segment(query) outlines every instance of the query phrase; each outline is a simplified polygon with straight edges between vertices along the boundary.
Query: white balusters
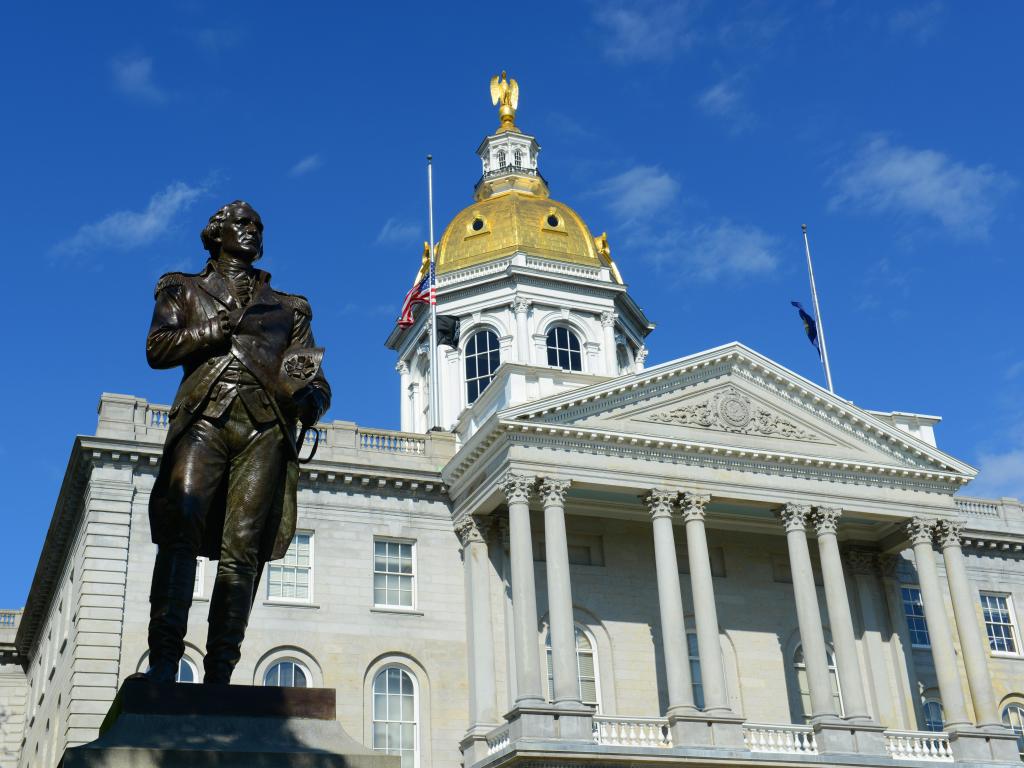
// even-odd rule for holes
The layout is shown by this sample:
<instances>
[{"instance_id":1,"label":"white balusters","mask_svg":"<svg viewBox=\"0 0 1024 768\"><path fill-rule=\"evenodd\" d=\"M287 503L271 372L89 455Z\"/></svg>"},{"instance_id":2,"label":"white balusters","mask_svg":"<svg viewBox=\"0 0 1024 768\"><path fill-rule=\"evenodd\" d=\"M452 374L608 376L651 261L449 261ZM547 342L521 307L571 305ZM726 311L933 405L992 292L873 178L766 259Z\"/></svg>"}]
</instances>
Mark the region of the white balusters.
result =
<instances>
[{"instance_id":1,"label":"white balusters","mask_svg":"<svg viewBox=\"0 0 1024 768\"><path fill-rule=\"evenodd\" d=\"M792 725L775 725L749 724L743 726L745 743L748 749L753 752L789 754L818 754L818 749L810 726Z\"/></svg>"},{"instance_id":2,"label":"white balusters","mask_svg":"<svg viewBox=\"0 0 1024 768\"><path fill-rule=\"evenodd\" d=\"M594 716L594 731L595 743L602 745L633 747L671 747L672 743L667 718L641 718Z\"/></svg>"},{"instance_id":3,"label":"white balusters","mask_svg":"<svg viewBox=\"0 0 1024 768\"><path fill-rule=\"evenodd\" d=\"M939 732L897 731L886 731L885 735L888 752L893 759L914 760L937 762L953 762L954 759L947 734Z\"/></svg>"}]
</instances>

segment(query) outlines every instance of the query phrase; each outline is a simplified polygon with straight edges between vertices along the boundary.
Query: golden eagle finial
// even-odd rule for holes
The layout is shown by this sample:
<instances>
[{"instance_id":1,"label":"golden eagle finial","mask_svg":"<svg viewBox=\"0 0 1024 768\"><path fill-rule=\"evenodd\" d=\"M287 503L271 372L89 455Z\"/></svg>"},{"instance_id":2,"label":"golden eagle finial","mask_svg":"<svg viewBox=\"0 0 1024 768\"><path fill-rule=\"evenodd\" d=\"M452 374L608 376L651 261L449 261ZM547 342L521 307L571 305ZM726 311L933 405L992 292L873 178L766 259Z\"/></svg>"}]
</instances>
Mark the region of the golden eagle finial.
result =
<instances>
[{"instance_id":1,"label":"golden eagle finial","mask_svg":"<svg viewBox=\"0 0 1024 768\"><path fill-rule=\"evenodd\" d=\"M515 124L515 114L518 107L519 95L519 86L515 79L509 80L506 71L502 71L500 76L496 75L492 77L490 85L492 104L496 106L500 104L499 113L501 124L498 131L519 131Z\"/></svg>"}]
</instances>

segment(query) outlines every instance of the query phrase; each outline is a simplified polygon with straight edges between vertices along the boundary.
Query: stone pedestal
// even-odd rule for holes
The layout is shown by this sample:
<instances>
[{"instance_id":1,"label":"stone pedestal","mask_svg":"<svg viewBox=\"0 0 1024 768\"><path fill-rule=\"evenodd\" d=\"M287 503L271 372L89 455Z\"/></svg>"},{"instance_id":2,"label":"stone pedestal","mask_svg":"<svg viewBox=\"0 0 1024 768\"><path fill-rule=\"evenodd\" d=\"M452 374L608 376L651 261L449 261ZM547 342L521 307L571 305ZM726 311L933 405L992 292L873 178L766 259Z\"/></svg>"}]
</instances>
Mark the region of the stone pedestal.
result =
<instances>
[{"instance_id":1,"label":"stone pedestal","mask_svg":"<svg viewBox=\"0 0 1024 768\"><path fill-rule=\"evenodd\" d=\"M214 686L152 682L139 678L125 680L100 728L100 736L96 741L66 750L60 768L181 768L199 766L222 768L399 768L401 758L370 750L349 736L336 719L336 692L332 689L283 688L243 686Z\"/></svg>"},{"instance_id":2,"label":"stone pedestal","mask_svg":"<svg viewBox=\"0 0 1024 768\"><path fill-rule=\"evenodd\" d=\"M974 762L985 763L996 762L1021 764L1015 736L1010 729L1000 726L991 726L975 727L967 726L949 729L950 746L956 762Z\"/></svg>"},{"instance_id":3,"label":"stone pedestal","mask_svg":"<svg viewBox=\"0 0 1024 768\"><path fill-rule=\"evenodd\" d=\"M692 714L669 714L668 721L674 745L686 747L719 747L745 751L743 732L743 718L735 715L696 711Z\"/></svg>"},{"instance_id":4,"label":"stone pedestal","mask_svg":"<svg viewBox=\"0 0 1024 768\"><path fill-rule=\"evenodd\" d=\"M884 730L884 726L848 720L836 717L828 717L811 722L819 752L824 753L854 754L884 756L888 755Z\"/></svg>"},{"instance_id":5,"label":"stone pedestal","mask_svg":"<svg viewBox=\"0 0 1024 768\"><path fill-rule=\"evenodd\" d=\"M546 740L550 739L593 743L593 709L585 706L578 708L563 706L542 705L534 707L518 706L504 716L509 723L509 732L511 741L537 739Z\"/></svg>"}]
</instances>

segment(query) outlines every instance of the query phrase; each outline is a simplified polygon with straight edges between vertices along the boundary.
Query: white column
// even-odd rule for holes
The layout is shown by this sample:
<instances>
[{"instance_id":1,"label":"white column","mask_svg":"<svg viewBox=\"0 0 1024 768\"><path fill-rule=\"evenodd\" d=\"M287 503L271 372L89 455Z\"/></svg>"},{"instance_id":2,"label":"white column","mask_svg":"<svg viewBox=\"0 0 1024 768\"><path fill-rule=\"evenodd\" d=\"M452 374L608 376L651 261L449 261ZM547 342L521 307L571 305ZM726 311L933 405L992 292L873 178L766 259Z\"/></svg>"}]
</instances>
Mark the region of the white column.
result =
<instances>
[{"instance_id":1,"label":"white column","mask_svg":"<svg viewBox=\"0 0 1024 768\"><path fill-rule=\"evenodd\" d=\"M528 327L528 314L530 306L529 300L516 296L511 305L515 316L517 361L526 365L531 363L530 348L530 341Z\"/></svg>"},{"instance_id":2,"label":"white column","mask_svg":"<svg viewBox=\"0 0 1024 768\"><path fill-rule=\"evenodd\" d=\"M455 530L462 545L467 614L467 625L470 733L483 727L487 731L499 722L496 706L494 639L492 630L488 549L486 541L486 532L490 522L487 518L480 521L468 516L456 523Z\"/></svg>"},{"instance_id":3,"label":"white column","mask_svg":"<svg viewBox=\"0 0 1024 768\"><path fill-rule=\"evenodd\" d=\"M605 311L600 314L600 320L603 334L604 360L605 373L609 376L614 376L618 375L617 359L614 328L618 315L613 311Z\"/></svg>"},{"instance_id":4,"label":"white column","mask_svg":"<svg viewBox=\"0 0 1024 768\"><path fill-rule=\"evenodd\" d=\"M551 639L554 704L576 708L581 706L579 684L567 541L564 510L564 498L571 481L545 478L539 488L544 508L544 528L550 640Z\"/></svg>"},{"instance_id":5,"label":"white column","mask_svg":"<svg viewBox=\"0 0 1024 768\"><path fill-rule=\"evenodd\" d=\"M816 529L826 601L846 719L868 721L870 717L866 699L849 601L837 538L838 523L843 511L836 507L817 507L813 519Z\"/></svg>"},{"instance_id":6,"label":"white column","mask_svg":"<svg viewBox=\"0 0 1024 768\"><path fill-rule=\"evenodd\" d=\"M677 492L654 488L645 499L651 514L654 544L662 639L668 692L668 715L691 714L695 711L683 609L672 519L672 508Z\"/></svg>"},{"instance_id":7,"label":"white column","mask_svg":"<svg viewBox=\"0 0 1024 768\"><path fill-rule=\"evenodd\" d=\"M933 542L936 520L924 517L915 517L908 522L907 529L913 547L919 583L934 663L947 727L970 725L956 661L956 655L952 640L952 632L945 609L944 598L939 582L933 549Z\"/></svg>"},{"instance_id":8,"label":"white column","mask_svg":"<svg viewBox=\"0 0 1024 768\"><path fill-rule=\"evenodd\" d=\"M685 526L700 668L704 694L705 711L726 713L730 712L719 634L719 629L705 527L705 508L711 496L685 492L680 499Z\"/></svg>"},{"instance_id":9,"label":"white column","mask_svg":"<svg viewBox=\"0 0 1024 768\"><path fill-rule=\"evenodd\" d=\"M410 384L409 367L405 361L399 361L395 367L400 376L400 427L402 431L413 431L414 428L411 416L412 408L410 399L411 395L409 388Z\"/></svg>"},{"instance_id":10,"label":"white column","mask_svg":"<svg viewBox=\"0 0 1024 768\"><path fill-rule=\"evenodd\" d=\"M409 431L418 432L426 432L423 410L422 387L421 382L411 382L409 385L409 400L412 411L410 420L411 428Z\"/></svg>"},{"instance_id":11,"label":"white column","mask_svg":"<svg viewBox=\"0 0 1024 768\"><path fill-rule=\"evenodd\" d=\"M810 506L790 503L778 513L785 527L799 631L809 688L812 720L833 719L837 717L828 666L828 659L810 556L806 536L806 519L810 511Z\"/></svg>"},{"instance_id":12,"label":"white column","mask_svg":"<svg viewBox=\"0 0 1024 768\"><path fill-rule=\"evenodd\" d=\"M458 419L462 409L462 399L465 386L460 365L461 359L461 352L457 349L449 349L446 353L446 357L448 373L447 380L447 413L442 424L450 426Z\"/></svg>"},{"instance_id":13,"label":"white column","mask_svg":"<svg viewBox=\"0 0 1024 768\"><path fill-rule=\"evenodd\" d=\"M541 686L538 641L538 619L530 521L529 498L535 477L508 472L499 483L507 499L509 514L510 553L517 690L516 707L535 706L544 703Z\"/></svg>"},{"instance_id":14,"label":"white column","mask_svg":"<svg viewBox=\"0 0 1024 768\"><path fill-rule=\"evenodd\" d=\"M937 532L944 562L961 648L977 724L982 725L1000 724L995 695L988 666L989 646L987 640L982 638L975 606L978 593L970 587L961 546L963 523L956 521L940 521Z\"/></svg>"}]
</instances>

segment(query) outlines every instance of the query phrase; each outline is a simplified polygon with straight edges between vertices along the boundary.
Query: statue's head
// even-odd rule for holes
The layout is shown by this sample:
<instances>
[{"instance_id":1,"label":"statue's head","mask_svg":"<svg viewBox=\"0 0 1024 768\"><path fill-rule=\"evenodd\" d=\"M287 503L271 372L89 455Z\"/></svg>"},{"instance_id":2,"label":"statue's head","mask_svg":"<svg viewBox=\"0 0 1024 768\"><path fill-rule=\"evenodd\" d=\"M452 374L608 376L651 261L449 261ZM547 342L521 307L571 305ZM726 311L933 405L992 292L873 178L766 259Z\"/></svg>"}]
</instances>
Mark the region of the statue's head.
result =
<instances>
[{"instance_id":1,"label":"statue's head","mask_svg":"<svg viewBox=\"0 0 1024 768\"><path fill-rule=\"evenodd\" d=\"M201 235L204 248L209 252L211 258L216 258L222 251L252 263L263 255L263 225L260 216L247 202L236 200L224 206L211 216Z\"/></svg>"}]
</instances>

